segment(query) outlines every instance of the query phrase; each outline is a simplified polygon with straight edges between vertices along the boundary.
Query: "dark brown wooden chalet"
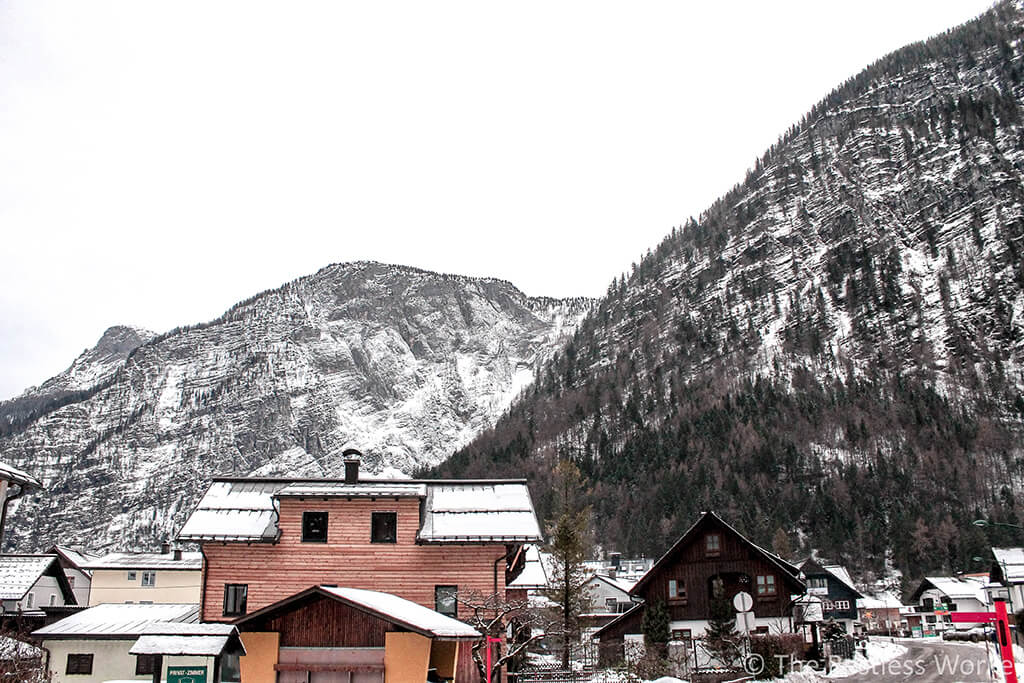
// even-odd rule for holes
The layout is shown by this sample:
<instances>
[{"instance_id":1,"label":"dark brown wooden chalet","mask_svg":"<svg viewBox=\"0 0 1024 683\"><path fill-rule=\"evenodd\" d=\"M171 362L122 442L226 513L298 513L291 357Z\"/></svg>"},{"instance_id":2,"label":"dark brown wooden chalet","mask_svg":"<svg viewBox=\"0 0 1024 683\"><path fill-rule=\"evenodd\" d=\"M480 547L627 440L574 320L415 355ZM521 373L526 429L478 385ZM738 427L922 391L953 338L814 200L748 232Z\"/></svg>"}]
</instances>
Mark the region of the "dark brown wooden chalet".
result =
<instances>
[{"instance_id":1,"label":"dark brown wooden chalet","mask_svg":"<svg viewBox=\"0 0 1024 683\"><path fill-rule=\"evenodd\" d=\"M651 568L630 591L630 596L642 599L642 603L606 625L596 633L604 651L615 651L615 644L621 645L628 634L642 634L641 623L644 611L652 603L663 602L668 609L674 638L685 638L702 636L710 617L713 596L718 595L730 602L738 592L745 591L754 598L753 610L758 628L766 629L770 620L788 619L791 608L791 596L803 594L806 588L799 577L799 569L750 541L713 512L706 512Z\"/></svg>"}]
</instances>

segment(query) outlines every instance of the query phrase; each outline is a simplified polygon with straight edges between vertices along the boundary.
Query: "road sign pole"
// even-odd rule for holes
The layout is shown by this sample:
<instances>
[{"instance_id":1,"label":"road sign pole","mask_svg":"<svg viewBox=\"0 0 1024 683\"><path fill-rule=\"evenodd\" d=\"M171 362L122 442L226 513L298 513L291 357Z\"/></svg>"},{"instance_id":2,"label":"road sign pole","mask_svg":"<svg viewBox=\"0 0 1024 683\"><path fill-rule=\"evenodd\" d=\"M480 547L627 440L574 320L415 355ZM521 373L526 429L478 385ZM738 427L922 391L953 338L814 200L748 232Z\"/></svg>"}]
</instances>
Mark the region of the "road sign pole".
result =
<instances>
[{"instance_id":1,"label":"road sign pole","mask_svg":"<svg viewBox=\"0 0 1024 683\"><path fill-rule=\"evenodd\" d=\"M1005 602L1001 600L995 600L995 610L997 617L996 625L1003 669L1007 683L1018 683L1013 652L1012 640Z\"/></svg>"}]
</instances>

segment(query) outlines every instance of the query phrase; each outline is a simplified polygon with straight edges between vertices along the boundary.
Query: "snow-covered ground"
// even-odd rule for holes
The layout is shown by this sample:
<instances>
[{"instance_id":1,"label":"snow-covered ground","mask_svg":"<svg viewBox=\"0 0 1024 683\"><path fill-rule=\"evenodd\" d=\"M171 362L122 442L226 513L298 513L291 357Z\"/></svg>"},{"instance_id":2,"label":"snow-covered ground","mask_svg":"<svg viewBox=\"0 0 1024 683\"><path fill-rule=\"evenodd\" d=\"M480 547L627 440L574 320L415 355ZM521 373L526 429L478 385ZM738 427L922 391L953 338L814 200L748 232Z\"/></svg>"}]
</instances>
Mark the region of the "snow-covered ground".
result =
<instances>
[{"instance_id":1,"label":"snow-covered ground","mask_svg":"<svg viewBox=\"0 0 1024 683\"><path fill-rule=\"evenodd\" d=\"M908 650L905 646L895 642L870 640L866 643L864 655L860 651L851 659L842 661L832 667L829 673L808 667L791 672L784 677L776 680L788 683L812 683L828 679L837 679L868 671L905 654Z\"/></svg>"}]
</instances>

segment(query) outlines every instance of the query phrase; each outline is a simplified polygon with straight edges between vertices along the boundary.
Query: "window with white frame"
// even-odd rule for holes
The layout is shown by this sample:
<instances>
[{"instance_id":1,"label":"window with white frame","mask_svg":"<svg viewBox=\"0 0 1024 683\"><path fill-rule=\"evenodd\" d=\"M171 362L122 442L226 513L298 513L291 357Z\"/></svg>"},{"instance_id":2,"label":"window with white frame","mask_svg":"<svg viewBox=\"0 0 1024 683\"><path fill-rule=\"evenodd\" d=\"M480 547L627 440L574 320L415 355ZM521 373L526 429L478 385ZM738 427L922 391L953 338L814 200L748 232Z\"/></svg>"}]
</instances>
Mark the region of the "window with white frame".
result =
<instances>
[{"instance_id":1,"label":"window with white frame","mask_svg":"<svg viewBox=\"0 0 1024 683\"><path fill-rule=\"evenodd\" d=\"M143 571L142 576L141 585L145 587L154 587L156 583L156 571Z\"/></svg>"}]
</instances>

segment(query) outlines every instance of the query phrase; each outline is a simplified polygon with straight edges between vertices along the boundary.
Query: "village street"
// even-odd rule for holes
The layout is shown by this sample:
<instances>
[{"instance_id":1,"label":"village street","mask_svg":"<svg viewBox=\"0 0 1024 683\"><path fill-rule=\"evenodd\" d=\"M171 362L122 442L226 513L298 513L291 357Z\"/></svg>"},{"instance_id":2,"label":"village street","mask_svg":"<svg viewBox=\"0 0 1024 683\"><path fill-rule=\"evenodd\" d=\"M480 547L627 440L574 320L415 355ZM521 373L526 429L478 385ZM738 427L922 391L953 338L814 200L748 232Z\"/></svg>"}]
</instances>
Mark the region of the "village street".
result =
<instances>
[{"instance_id":1,"label":"village street","mask_svg":"<svg viewBox=\"0 0 1024 683\"><path fill-rule=\"evenodd\" d=\"M985 649L981 644L953 643L934 640L901 640L901 644L907 647L907 653L887 662L878 664L868 671L841 678L831 679L851 683L893 683L907 681L926 683L953 682L971 683L994 680L989 673Z\"/></svg>"}]
</instances>

